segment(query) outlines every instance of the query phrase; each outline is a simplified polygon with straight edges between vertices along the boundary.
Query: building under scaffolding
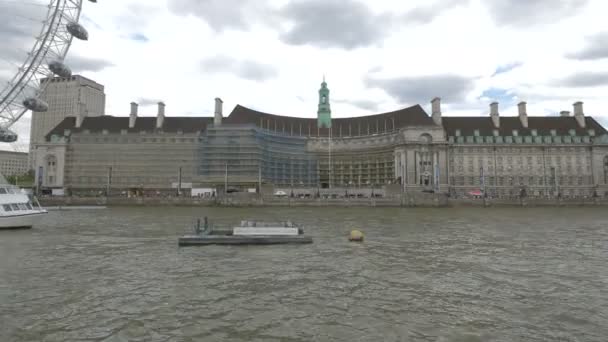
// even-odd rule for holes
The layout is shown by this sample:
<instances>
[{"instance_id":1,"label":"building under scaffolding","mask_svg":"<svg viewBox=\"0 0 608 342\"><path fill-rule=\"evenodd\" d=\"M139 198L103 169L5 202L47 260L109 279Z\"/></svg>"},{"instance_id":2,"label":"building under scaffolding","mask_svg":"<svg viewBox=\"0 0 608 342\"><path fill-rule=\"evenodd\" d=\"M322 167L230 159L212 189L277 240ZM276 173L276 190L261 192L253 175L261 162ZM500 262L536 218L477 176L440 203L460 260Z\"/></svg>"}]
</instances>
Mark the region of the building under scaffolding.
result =
<instances>
[{"instance_id":1,"label":"building under scaffolding","mask_svg":"<svg viewBox=\"0 0 608 342\"><path fill-rule=\"evenodd\" d=\"M359 117L331 118L328 85L324 81L319 91L318 118L302 118L268 114L237 105L228 116L222 117L222 100L216 99L215 117L164 117L164 104L160 103L157 117L137 117L136 104L129 117L89 117L67 118L47 135L45 144L40 146L36 170L41 186L77 190L110 190L115 194L135 187L145 193L180 192L191 187L217 193L258 190L260 186L278 189L302 189L306 193L351 189L380 189L388 186L406 192L440 192L458 196L482 193L489 196L502 197L525 193L531 196L608 196L608 131L592 118L584 114L582 102L574 103L574 116L567 111L553 117L528 116L525 102L519 103L517 116L500 117L497 103L491 104L489 116L443 117L439 98L433 99L431 116L418 105L386 113Z\"/></svg>"},{"instance_id":2,"label":"building under scaffolding","mask_svg":"<svg viewBox=\"0 0 608 342\"><path fill-rule=\"evenodd\" d=\"M307 140L302 137L296 137L269 133L253 125L240 125L222 125L209 128L202 137L199 148L200 160L196 181L204 186L225 187L237 189L254 188L258 187L262 184L271 184L281 186L316 186L318 182L318 163L314 154L308 153L306 147Z\"/></svg>"}]
</instances>

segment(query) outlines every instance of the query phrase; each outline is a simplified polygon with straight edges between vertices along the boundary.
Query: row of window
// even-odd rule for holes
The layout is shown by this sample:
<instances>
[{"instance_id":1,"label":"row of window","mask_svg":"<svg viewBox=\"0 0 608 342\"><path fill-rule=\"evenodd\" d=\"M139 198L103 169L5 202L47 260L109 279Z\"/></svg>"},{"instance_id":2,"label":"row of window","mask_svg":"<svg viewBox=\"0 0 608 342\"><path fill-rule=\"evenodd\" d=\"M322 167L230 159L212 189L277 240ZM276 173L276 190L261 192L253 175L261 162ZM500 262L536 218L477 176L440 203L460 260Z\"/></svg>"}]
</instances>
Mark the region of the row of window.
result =
<instances>
[{"instance_id":1,"label":"row of window","mask_svg":"<svg viewBox=\"0 0 608 342\"><path fill-rule=\"evenodd\" d=\"M553 166L570 167L575 166L579 167L591 165L591 159L584 160L577 158L575 161L572 157L568 159L557 157L556 159L548 160L544 163L541 161L534 162L531 160L525 160L519 159L514 161L512 160L496 160L496 161L489 159L484 161L483 159L473 160L472 159L468 160L466 164L470 167L476 166L482 166L485 164L488 166L503 166L505 167L528 168L548 166L549 167ZM449 165L455 165L459 167L465 166L465 162L462 160L451 160Z\"/></svg>"},{"instance_id":2,"label":"row of window","mask_svg":"<svg viewBox=\"0 0 608 342\"><path fill-rule=\"evenodd\" d=\"M500 158L495 161L491 159L485 160L485 163L488 168L493 168L495 163L499 170L506 169L527 169L531 170L535 167L540 170L544 167L557 167L566 168L569 170L576 168L580 170L583 168L590 170L591 162L590 158L583 159L579 157L575 159L571 156L567 157L554 157L556 158L546 160L546 164L543 164L542 158L538 158L535 164L531 156L526 159L519 158L514 160L510 157L506 161ZM467 165L471 170L475 166L484 167L484 159L481 158L477 160L471 159L467 160ZM456 168L462 170L465 166L464 160L460 159L454 160L450 160L450 166L452 169ZM516 162L514 166L514 161Z\"/></svg>"},{"instance_id":3,"label":"row of window","mask_svg":"<svg viewBox=\"0 0 608 342\"><path fill-rule=\"evenodd\" d=\"M557 163L561 163L563 159L563 161L581 163L585 162L590 163L591 159L588 155L585 159L582 155L571 155L563 156L559 156L547 156L544 161L549 162L554 161ZM511 165L514 161L519 164L523 164L524 162L528 164L533 164L534 160L533 156L521 156L517 157L509 156L504 157L502 156L498 156L495 158L497 163L501 163L505 161ZM476 161L479 163L483 163L484 159L489 163L492 163L494 161L494 157L490 156L478 156L477 158L471 157L466 158L466 160L470 165ZM465 156L451 157L450 161L454 161L458 163L464 163L465 159ZM536 156L536 164L543 164L543 156Z\"/></svg>"},{"instance_id":4,"label":"row of window","mask_svg":"<svg viewBox=\"0 0 608 342\"><path fill-rule=\"evenodd\" d=\"M520 136L519 132L516 128L511 132L513 137L515 137ZM535 129L530 130L531 136L535 137L538 136L538 131ZM569 129L568 134L571 136L576 136L576 130L574 129ZM595 130L590 128L587 132L589 136L595 136ZM493 132L493 136L497 137L501 135L498 129L494 129ZM553 136L557 136L557 130L553 129L550 130L550 135ZM461 132L458 128L455 132L455 136L457 137L461 137L462 136ZM477 130L474 130L474 136L476 137L480 137L480 130L475 129Z\"/></svg>"},{"instance_id":5,"label":"row of window","mask_svg":"<svg viewBox=\"0 0 608 342\"><path fill-rule=\"evenodd\" d=\"M518 177L486 177L484 181L486 186L515 186L519 185L536 186L556 186L556 179L552 177L528 177L520 176ZM562 176L557 178L557 185L567 185L572 186L577 185L592 184L592 176L586 176L576 177L574 176ZM451 178L451 184L456 186L471 185L483 185L481 177L477 176L456 176Z\"/></svg>"},{"instance_id":6,"label":"row of window","mask_svg":"<svg viewBox=\"0 0 608 342\"><path fill-rule=\"evenodd\" d=\"M486 189L489 196L494 198L499 197L497 198L517 197L520 193L520 189ZM593 196L594 191L590 189L565 189L560 191L560 193L563 198L574 198L583 196L588 197ZM528 196L533 197L542 197L549 196L553 197L556 196L556 192L554 189L548 190L536 189L532 189L528 192ZM467 196L469 188L464 191L460 190L455 192L461 196Z\"/></svg>"},{"instance_id":7,"label":"row of window","mask_svg":"<svg viewBox=\"0 0 608 342\"><path fill-rule=\"evenodd\" d=\"M197 140L193 138L118 138L114 137L94 138L79 138L75 137L71 140L76 143L140 143L193 143Z\"/></svg>"},{"instance_id":8,"label":"row of window","mask_svg":"<svg viewBox=\"0 0 608 342\"><path fill-rule=\"evenodd\" d=\"M17 188L4 188L0 187L0 194L20 194L21 192L21 190Z\"/></svg>"},{"instance_id":9,"label":"row of window","mask_svg":"<svg viewBox=\"0 0 608 342\"><path fill-rule=\"evenodd\" d=\"M29 203L15 203L11 204L4 204L3 207L4 211L6 212L24 210L33 210L33 208L31 204Z\"/></svg>"},{"instance_id":10,"label":"row of window","mask_svg":"<svg viewBox=\"0 0 608 342\"><path fill-rule=\"evenodd\" d=\"M521 167L517 168L498 166L496 169L496 173L517 174L523 173L528 174L543 174L545 170L542 166L537 168L529 167ZM556 168L557 169L555 172L558 174L570 174L574 173L579 174L584 172L591 173L591 168L588 164L585 169L580 165L575 168L570 165L566 167ZM455 173L465 173L465 169L468 173L475 174L481 172L480 168L476 168L472 166L470 166L466 169L462 166L455 167L451 164L450 169ZM487 174L491 174L495 172L494 166L489 166L483 170ZM546 168L546 173L553 173L550 168L555 168L550 165Z\"/></svg>"},{"instance_id":11,"label":"row of window","mask_svg":"<svg viewBox=\"0 0 608 342\"><path fill-rule=\"evenodd\" d=\"M451 149L456 153L462 154L467 153L484 153L484 154L496 152L497 153L505 153L522 154L533 153L537 154L543 152L543 148L529 147L499 147L495 148L489 147L458 147ZM571 147L546 147L545 150L547 154L558 153L582 153L589 150L589 148Z\"/></svg>"}]
</instances>

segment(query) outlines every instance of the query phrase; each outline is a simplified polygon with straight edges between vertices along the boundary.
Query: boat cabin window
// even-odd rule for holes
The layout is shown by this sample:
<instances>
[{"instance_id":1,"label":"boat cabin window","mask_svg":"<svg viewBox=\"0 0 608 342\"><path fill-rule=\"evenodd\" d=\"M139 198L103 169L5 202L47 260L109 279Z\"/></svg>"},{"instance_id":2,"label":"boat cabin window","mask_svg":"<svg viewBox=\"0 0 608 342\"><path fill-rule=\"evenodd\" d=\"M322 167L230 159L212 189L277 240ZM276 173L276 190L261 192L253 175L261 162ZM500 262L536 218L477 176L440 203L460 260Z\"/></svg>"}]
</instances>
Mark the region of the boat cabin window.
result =
<instances>
[{"instance_id":1,"label":"boat cabin window","mask_svg":"<svg viewBox=\"0 0 608 342\"><path fill-rule=\"evenodd\" d=\"M7 190L4 188L0 188L0 194L7 194Z\"/></svg>"},{"instance_id":2,"label":"boat cabin window","mask_svg":"<svg viewBox=\"0 0 608 342\"><path fill-rule=\"evenodd\" d=\"M7 188L6 190L8 194L15 194L16 192L11 188Z\"/></svg>"},{"instance_id":3,"label":"boat cabin window","mask_svg":"<svg viewBox=\"0 0 608 342\"><path fill-rule=\"evenodd\" d=\"M31 203L14 203L12 204L6 204L2 205L3 209L8 212L9 211L29 210L33 210L33 205L32 207Z\"/></svg>"}]
</instances>

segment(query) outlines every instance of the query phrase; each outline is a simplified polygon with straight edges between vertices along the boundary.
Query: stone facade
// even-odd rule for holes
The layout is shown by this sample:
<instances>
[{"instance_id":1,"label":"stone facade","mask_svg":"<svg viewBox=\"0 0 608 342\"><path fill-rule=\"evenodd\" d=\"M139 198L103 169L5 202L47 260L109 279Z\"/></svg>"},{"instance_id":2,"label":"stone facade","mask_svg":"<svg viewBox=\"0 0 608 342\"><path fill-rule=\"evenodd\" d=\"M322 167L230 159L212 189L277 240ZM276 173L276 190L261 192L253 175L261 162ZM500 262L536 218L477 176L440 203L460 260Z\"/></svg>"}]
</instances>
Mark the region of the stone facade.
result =
<instances>
[{"instance_id":1,"label":"stone facade","mask_svg":"<svg viewBox=\"0 0 608 342\"><path fill-rule=\"evenodd\" d=\"M606 179L601 161L592 162L595 157L608 154L606 143L601 140L590 143L563 143L534 145L530 144L502 144L498 146L494 144L454 145L450 146L449 160L451 189L456 194L462 195L474 189L484 189L491 197L517 197L523 187L529 196L540 197L561 195L565 197L592 196L595 190L606 191Z\"/></svg>"},{"instance_id":2,"label":"stone facade","mask_svg":"<svg viewBox=\"0 0 608 342\"><path fill-rule=\"evenodd\" d=\"M36 176L35 178L36 186L51 190L56 189L64 189L65 185L65 172L71 170L66 165L66 156L69 143L69 139L62 137L54 137L52 140L45 143L36 145L35 155L33 163Z\"/></svg>"},{"instance_id":3,"label":"stone facade","mask_svg":"<svg viewBox=\"0 0 608 342\"><path fill-rule=\"evenodd\" d=\"M194 133L189 134L161 132L133 134L94 134L84 132L71 135L66 166L65 181L66 187L73 189L104 189L109 185L111 189L122 190L160 189L165 190L173 188L177 189L181 169L182 187L192 182L192 174L198 138L198 134Z\"/></svg>"},{"instance_id":4,"label":"stone facade","mask_svg":"<svg viewBox=\"0 0 608 342\"><path fill-rule=\"evenodd\" d=\"M41 95L41 99L45 101L49 106L48 112L32 112L30 146L31 161L36 160L35 151L38 144L44 144L46 135L65 118L71 116L77 117L81 115L90 117L101 116L105 114L105 99L104 86L79 75L75 75L69 78L56 77L48 79L43 79L42 82L48 82L44 92Z\"/></svg>"},{"instance_id":5,"label":"stone facade","mask_svg":"<svg viewBox=\"0 0 608 342\"><path fill-rule=\"evenodd\" d=\"M199 137L207 122L207 118L165 118L161 128L156 128L159 117L138 117L135 111L135 118L123 117L105 117L85 118L78 128L77 118L66 118L47 138L47 142L37 146L36 173L38 179L42 179L42 189L60 188L79 194L105 192L109 189L112 193L155 191L175 191L179 188L191 187L194 165L199 144ZM56 162L57 168L49 161Z\"/></svg>"},{"instance_id":6,"label":"stone facade","mask_svg":"<svg viewBox=\"0 0 608 342\"><path fill-rule=\"evenodd\" d=\"M22 152L0 151L0 174L6 176L23 175L29 171L28 154Z\"/></svg>"},{"instance_id":7,"label":"stone facade","mask_svg":"<svg viewBox=\"0 0 608 342\"><path fill-rule=\"evenodd\" d=\"M523 104L518 116L499 117L497 104L493 104L487 117L441 117L440 99L433 101L433 115L429 115L419 106L367 117L333 119L331 127L319 128L315 119L296 118L260 113L238 105L227 118L222 116L221 100L217 99L214 117L181 118L164 116L164 104L160 104L157 117L137 117L137 105L129 117L112 117L86 118L80 123L74 118L67 118L49 134L39 166L48 167L48 160L54 155L63 172L63 187L75 191L102 191L108 188L117 193L135 190L146 192L175 192L176 187L212 188L219 193L226 191L246 191L268 185L278 188L334 189L375 188L380 195L388 188L406 193L441 192L456 197L486 195L493 198L506 198L524 195L537 198L608 196L608 132L591 117L581 116L582 104L575 104L575 116L545 117L528 117Z\"/></svg>"}]
</instances>

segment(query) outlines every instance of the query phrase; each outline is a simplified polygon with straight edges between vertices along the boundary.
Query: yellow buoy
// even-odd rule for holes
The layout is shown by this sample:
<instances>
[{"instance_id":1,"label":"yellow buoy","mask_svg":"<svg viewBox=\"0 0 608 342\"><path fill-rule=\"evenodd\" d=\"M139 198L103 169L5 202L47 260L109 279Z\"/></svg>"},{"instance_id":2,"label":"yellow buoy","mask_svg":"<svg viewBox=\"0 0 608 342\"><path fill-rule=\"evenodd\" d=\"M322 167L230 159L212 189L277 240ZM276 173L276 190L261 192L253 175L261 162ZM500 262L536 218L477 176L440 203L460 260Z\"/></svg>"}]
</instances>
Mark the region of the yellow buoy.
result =
<instances>
[{"instance_id":1,"label":"yellow buoy","mask_svg":"<svg viewBox=\"0 0 608 342\"><path fill-rule=\"evenodd\" d=\"M358 230L353 230L350 232L349 241L360 242L361 242L364 240L364 236L362 232Z\"/></svg>"}]
</instances>

